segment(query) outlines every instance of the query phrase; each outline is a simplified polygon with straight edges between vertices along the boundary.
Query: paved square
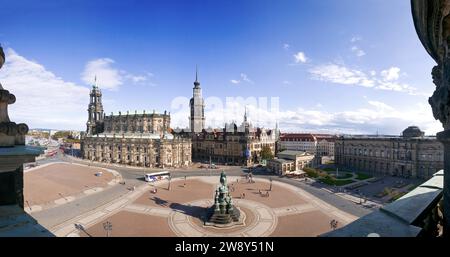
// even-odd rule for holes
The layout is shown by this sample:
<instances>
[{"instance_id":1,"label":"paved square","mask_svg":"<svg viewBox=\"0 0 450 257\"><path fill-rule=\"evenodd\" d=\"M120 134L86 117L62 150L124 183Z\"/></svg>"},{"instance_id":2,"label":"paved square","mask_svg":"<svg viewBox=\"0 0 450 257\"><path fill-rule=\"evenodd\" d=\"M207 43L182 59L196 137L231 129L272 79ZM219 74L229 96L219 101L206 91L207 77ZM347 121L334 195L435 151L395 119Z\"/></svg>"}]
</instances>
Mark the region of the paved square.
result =
<instances>
[{"instance_id":1,"label":"paved square","mask_svg":"<svg viewBox=\"0 0 450 257\"><path fill-rule=\"evenodd\" d=\"M114 179L114 175L101 168L65 163L54 163L31 169L24 173L24 191L25 209L27 209L27 201L30 206L40 206L50 204L64 203L74 199L74 196L81 194L85 191L90 190L94 192L108 186L108 183ZM102 172L102 176L95 176L97 172Z\"/></svg>"},{"instance_id":2,"label":"paved square","mask_svg":"<svg viewBox=\"0 0 450 257\"><path fill-rule=\"evenodd\" d=\"M204 225L203 220L206 208L212 205L215 188L218 184L218 176L198 177L172 179L169 191L168 188L168 181L157 182L153 185L144 185L136 189L135 196L126 198L129 203L123 204L123 199L118 199L108 206L114 206L120 201L123 206L114 211L105 206L103 211L109 214L94 221L84 222L81 216L79 220L87 232L78 232L79 236L106 236L106 232L103 228L103 223L109 220L113 225L111 236L254 236L317 236L331 230L330 221L334 219L338 221L338 227L344 226L357 218L334 207L298 188L278 181L272 181L272 191L268 191L270 196L264 196L270 186L270 182L265 179L255 179L255 183L249 183L241 177L229 177L228 181L235 206L241 210L245 216L244 223L230 228L218 228ZM156 193L152 193L153 187L158 189Z\"/></svg>"}]
</instances>

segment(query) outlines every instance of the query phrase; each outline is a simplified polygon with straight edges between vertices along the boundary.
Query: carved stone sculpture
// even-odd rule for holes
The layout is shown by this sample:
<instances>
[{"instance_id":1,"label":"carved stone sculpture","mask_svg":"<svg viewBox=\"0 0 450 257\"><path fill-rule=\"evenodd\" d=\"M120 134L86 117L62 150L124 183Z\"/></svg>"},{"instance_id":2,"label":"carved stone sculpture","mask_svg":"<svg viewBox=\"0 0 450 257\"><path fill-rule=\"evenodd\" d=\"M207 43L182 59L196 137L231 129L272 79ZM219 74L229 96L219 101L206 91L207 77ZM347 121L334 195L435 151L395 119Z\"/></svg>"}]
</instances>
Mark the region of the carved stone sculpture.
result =
<instances>
[{"instance_id":1,"label":"carved stone sculpture","mask_svg":"<svg viewBox=\"0 0 450 257\"><path fill-rule=\"evenodd\" d=\"M444 186L443 199L444 221L444 236L450 234L450 50L450 0L411 0L412 13L415 27L420 40L431 57L436 61L437 65L432 68L432 78L436 88L433 94L428 101L432 108L434 118L440 121L445 130L437 134L437 139L444 144Z\"/></svg>"},{"instance_id":2,"label":"carved stone sculpture","mask_svg":"<svg viewBox=\"0 0 450 257\"><path fill-rule=\"evenodd\" d=\"M34 161L36 156L43 152L41 149L37 149L29 146L25 146L25 136L28 131L28 126L23 123L17 124L11 121L8 115L8 104L14 104L16 100L15 96L3 88L0 83L0 206L16 204L23 208L23 163ZM0 69L4 64L6 59L2 48L0 45Z\"/></svg>"}]
</instances>

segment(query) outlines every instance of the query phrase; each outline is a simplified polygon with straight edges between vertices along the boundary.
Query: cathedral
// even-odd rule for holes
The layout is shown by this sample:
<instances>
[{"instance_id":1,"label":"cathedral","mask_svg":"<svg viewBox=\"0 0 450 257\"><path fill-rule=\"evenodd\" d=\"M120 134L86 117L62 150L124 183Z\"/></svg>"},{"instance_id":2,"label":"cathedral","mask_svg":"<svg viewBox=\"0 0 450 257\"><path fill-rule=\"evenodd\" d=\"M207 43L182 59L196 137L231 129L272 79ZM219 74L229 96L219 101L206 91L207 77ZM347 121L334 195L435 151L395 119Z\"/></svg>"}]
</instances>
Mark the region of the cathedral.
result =
<instances>
[{"instance_id":1,"label":"cathedral","mask_svg":"<svg viewBox=\"0 0 450 257\"><path fill-rule=\"evenodd\" d=\"M86 133L82 139L81 149L83 158L89 160L110 163L118 163L128 165L146 167L180 167L192 165L192 160L202 162L211 162L219 164L251 166L264 160L260 153L266 148L274 155L277 140L279 136L278 130L269 130L262 128L254 128L247 118L247 112L245 112L243 122L239 127L236 123L227 124L224 128L214 129L205 129L204 101L197 71L193 91L193 96L190 100L190 107L189 128L173 130L170 126L170 113L144 113L130 113L114 115L113 113L108 116L104 113L102 103L102 93L95 83L91 90Z\"/></svg>"},{"instance_id":2,"label":"cathedral","mask_svg":"<svg viewBox=\"0 0 450 257\"><path fill-rule=\"evenodd\" d=\"M170 122L170 115L166 111L162 114L158 113L137 113L131 114L127 111L126 115L119 112L118 116L113 114L106 116L103 111L102 100L102 93L95 83L90 93L90 101L88 109L88 117L86 134L82 139L81 149L83 158L89 160L110 163L115 163L135 166L148 167L178 167L189 166L191 163L191 140L188 138L182 138L171 133Z\"/></svg>"}]
</instances>

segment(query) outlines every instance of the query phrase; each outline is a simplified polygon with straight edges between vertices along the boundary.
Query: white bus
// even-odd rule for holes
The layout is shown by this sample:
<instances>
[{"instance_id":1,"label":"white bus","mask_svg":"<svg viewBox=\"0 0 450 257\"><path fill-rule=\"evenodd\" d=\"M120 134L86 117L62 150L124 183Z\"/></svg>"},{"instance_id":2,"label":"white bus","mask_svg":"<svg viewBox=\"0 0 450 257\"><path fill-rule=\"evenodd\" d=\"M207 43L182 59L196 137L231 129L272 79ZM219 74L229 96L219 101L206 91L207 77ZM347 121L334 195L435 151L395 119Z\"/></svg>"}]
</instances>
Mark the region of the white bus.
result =
<instances>
[{"instance_id":1,"label":"white bus","mask_svg":"<svg viewBox=\"0 0 450 257\"><path fill-rule=\"evenodd\" d=\"M168 171L163 171L161 172L149 173L144 175L145 181L148 182L152 182L170 178L170 172Z\"/></svg>"}]
</instances>

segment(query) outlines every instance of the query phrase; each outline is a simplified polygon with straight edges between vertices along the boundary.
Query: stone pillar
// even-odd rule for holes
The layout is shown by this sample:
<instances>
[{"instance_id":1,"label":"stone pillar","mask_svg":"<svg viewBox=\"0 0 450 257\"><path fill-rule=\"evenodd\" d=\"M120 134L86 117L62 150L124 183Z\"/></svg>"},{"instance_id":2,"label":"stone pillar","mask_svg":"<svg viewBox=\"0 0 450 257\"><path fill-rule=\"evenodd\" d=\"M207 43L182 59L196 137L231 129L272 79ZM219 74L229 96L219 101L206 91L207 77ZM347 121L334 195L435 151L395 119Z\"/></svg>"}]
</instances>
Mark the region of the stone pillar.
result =
<instances>
[{"instance_id":1,"label":"stone pillar","mask_svg":"<svg viewBox=\"0 0 450 257\"><path fill-rule=\"evenodd\" d=\"M444 236L448 237L450 233L450 50L450 0L411 0L412 14L416 31L421 42L428 53L433 58L437 65L433 67L431 74L436 88L433 94L429 99L429 104L431 105L434 117L442 123L444 130L436 135L438 140L442 142L444 146L444 179L443 200L444 222Z\"/></svg>"},{"instance_id":2,"label":"stone pillar","mask_svg":"<svg viewBox=\"0 0 450 257\"><path fill-rule=\"evenodd\" d=\"M444 202L443 200L444 220L444 236L448 237L450 232L450 189L450 143L450 130L446 130L437 134L437 139L444 144L444 183L443 196Z\"/></svg>"},{"instance_id":3,"label":"stone pillar","mask_svg":"<svg viewBox=\"0 0 450 257\"><path fill-rule=\"evenodd\" d=\"M15 96L3 88L0 83L0 206L7 205L19 205L22 209L24 205L23 192L23 162L35 162L35 156L39 155L43 151L38 148L25 146L25 135L28 131L28 126L23 123L18 124L10 121L8 113L8 105L15 103L16 99ZM0 45L0 68L2 67L5 61L5 56L2 48Z\"/></svg>"}]
</instances>

